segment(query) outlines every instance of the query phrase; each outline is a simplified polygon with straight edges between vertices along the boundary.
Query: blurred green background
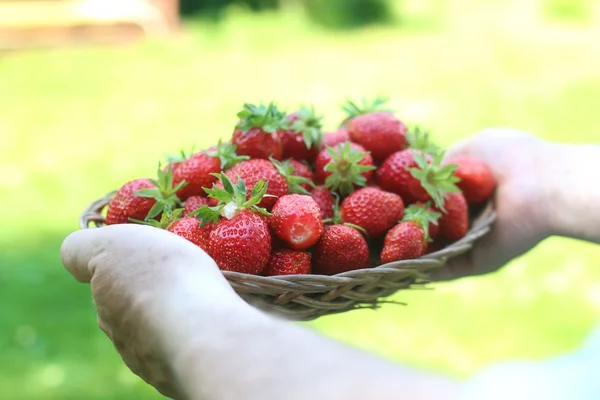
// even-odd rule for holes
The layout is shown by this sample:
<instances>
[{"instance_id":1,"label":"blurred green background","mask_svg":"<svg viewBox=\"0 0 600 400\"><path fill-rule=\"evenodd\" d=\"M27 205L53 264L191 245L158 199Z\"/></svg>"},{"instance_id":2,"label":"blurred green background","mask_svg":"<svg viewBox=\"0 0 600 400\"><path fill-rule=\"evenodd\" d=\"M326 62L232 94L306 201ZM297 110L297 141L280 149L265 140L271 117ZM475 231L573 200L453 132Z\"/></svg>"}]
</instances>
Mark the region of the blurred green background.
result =
<instances>
[{"instance_id":1,"label":"blurred green background","mask_svg":"<svg viewBox=\"0 0 600 400\"><path fill-rule=\"evenodd\" d=\"M161 398L123 366L114 349L97 327L88 287L74 283L60 265L59 248L64 236L77 228L78 213L91 201L128 180L153 174L159 158L183 148L202 148L230 135L242 102L275 101L287 109L310 101L326 116L327 129L333 129L342 117L339 107L345 97L388 95L400 118L429 127L439 142L448 145L485 127L502 125L524 129L550 140L585 143L600 141L597 100L600 96L600 11L597 1L569 0L408 0L390 2L371 19L357 18L358 14L337 2L314 1L308 13L286 0L281 8L253 12L237 4L208 14L190 8L183 33L172 38L147 40L130 46L102 46L0 53L0 200L0 398L5 399L157 399ZM306 325L338 339L406 364L465 378L487 364L503 360L548 357L576 348L600 318L600 247L554 237L494 275L435 285L435 291L400 292L392 298L409 306L387 305L378 311L362 310L320 319Z\"/></svg>"}]
</instances>

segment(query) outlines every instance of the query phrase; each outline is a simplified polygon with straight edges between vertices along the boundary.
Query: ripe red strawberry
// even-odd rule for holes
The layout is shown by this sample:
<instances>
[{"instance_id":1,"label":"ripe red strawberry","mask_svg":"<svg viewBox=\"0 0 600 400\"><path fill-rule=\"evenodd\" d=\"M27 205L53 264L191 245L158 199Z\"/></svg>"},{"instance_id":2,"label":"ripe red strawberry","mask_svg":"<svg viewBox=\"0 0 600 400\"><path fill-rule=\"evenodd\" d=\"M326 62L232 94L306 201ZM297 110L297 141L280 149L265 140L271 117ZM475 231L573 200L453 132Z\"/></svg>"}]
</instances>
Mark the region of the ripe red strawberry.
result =
<instances>
[{"instance_id":1,"label":"ripe red strawberry","mask_svg":"<svg viewBox=\"0 0 600 400\"><path fill-rule=\"evenodd\" d=\"M312 197L306 195L294 194L289 194L278 199L272 210L272 214L269 220L269 225L272 231L280 238L287 242L292 249L301 250L307 249L315 244L319 239L323 231L323 224L319 207Z\"/></svg>"},{"instance_id":2,"label":"ripe red strawberry","mask_svg":"<svg viewBox=\"0 0 600 400\"><path fill-rule=\"evenodd\" d=\"M380 260L382 264L402 260L413 259L418 258L425 254L430 239L428 229L430 223L435 222L440 218L440 213L432 212L422 207L413 205L407 208L405 215L402 220L387 233L384 240L384 246L380 255Z\"/></svg>"},{"instance_id":3,"label":"ripe red strawberry","mask_svg":"<svg viewBox=\"0 0 600 400\"><path fill-rule=\"evenodd\" d=\"M213 223L208 224L203 227L200 227L200 221L192 217L185 217L174 221L168 226L167 230L180 236L201 247L205 252L209 253L209 236L211 231L214 227Z\"/></svg>"},{"instance_id":4,"label":"ripe red strawberry","mask_svg":"<svg viewBox=\"0 0 600 400\"><path fill-rule=\"evenodd\" d=\"M420 181L412 175L409 169L418 167L412 150L403 150L394 153L387 158L379 167L376 172L376 180L382 189L398 194L408 203L419 201L425 202L430 198L429 194L423 187ZM425 155L427 162L431 163L431 156Z\"/></svg>"},{"instance_id":5,"label":"ripe red strawberry","mask_svg":"<svg viewBox=\"0 0 600 400\"><path fill-rule=\"evenodd\" d=\"M391 155L381 164L376 173L377 183L385 190L399 194L406 203L423 202L431 199L437 207L441 207L443 203L443 197L445 193L460 191L455 184L458 180L453 174L455 166L449 165L444 167L440 165L443 154L439 152L434 158L419 151L407 150L402 150Z\"/></svg>"},{"instance_id":6,"label":"ripe red strawberry","mask_svg":"<svg viewBox=\"0 0 600 400\"><path fill-rule=\"evenodd\" d=\"M141 220L145 219L149 211L156 204L156 199L137 196L135 193L142 189L147 189L155 187L149 179L137 179L128 182L121 187L109 203L107 212L106 221L106 225L130 223L130 218Z\"/></svg>"},{"instance_id":7,"label":"ripe red strawberry","mask_svg":"<svg viewBox=\"0 0 600 400\"><path fill-rule=\"evenodd\" d=\"M259 181L252 189L252 194L248 200L246 195L247 189L243 182L236 185L231 182L225 174L221 173L219 177L225 189L214 188L205 190L209 196L218 200L218 204L213 208L202 206L192 214L201 220L201 228L215 222L214 228L210 230L208 249L207 253L214 259L220 269L251 274L260 274L265 268L269 260L272 248L272 241L267 222L260 215L270 215L266 210L257 206L267 191L268 184L263 180Z\"/></svg>"},{"instance_id":8,"label":"ripe red strawberry","mask_svg":"<svg viewBox=\"0 0 600 400\"><path fill-rule=\"evenodd\" d=\"M173 173L174 185L184 181L189 182L184 188L178 191L177 196L184 200L193 195L205 195L203 188L211 188L216 179L213 174L218 173L222 170L231 167L239 162L249 158L246 156L240 156L236 153L236 149L235 145L219 142L218 146L212 150L202 151L194 154L189 158L181 161Z\"/></svg>"},{"instance_id":9,"label":"ripe red strawberry","mask_svg":"<svg viewBox=\"0 0 600 400\"><path fill-rule=\"evenodd\" d=\"M175 183L185 181L189 184L178 192L178 196L184 200L191 196L204 194L203 188L211 187L216 178L211 174L221 172L220 162L218 158L210 156L204 152L200 152L195 154L186 160L182 161L175 170L173 178Z\"/></svg>"},{"instance_id":10,"label":"ripe red strawberry","mask_svg":"<svg viewBox=\"0 0 600 400\"><path fill-rule=\"evenodd\" d=\"M334 191L338 192L344 196L349 194L359 187L364 187L372 177L374 168L373 160L370 154L364 150L362 146L349 142L345 142L344 144L340 144L333 148L329 147L319 153L316 160L315 173L317 182Z\"/></svg>"},{"instance_id":11,"label":"ripe red strawberry","mask_svg":"<svg viewBox=\"0 0 600 400\"><path fill-rule=\"evenodd\" d=\"M286 118L289 125L289 129L280 130L279 133L282 145L284 159L292 158L299 161L306 160L310 161L314 160L320 149L323 136L321 130L322 126L321 123L322 117L316 114L314 108L303 107L296 112L291 114Z\"/></svg>"},{"instance_id":12,"label":"ripe red strawberry","mask_svg":"<svg viewBox=\"0 0 600 400\"><path fill-rule=\"evenodd\" d=\"M340 144L350 141L349 132L344 128L339 128L338 131L325 133L323 137L323 141L321 146L321 150L323 150L327 147L334 147Z\"/></svg>"},{"instance_id":13,"label":"ripe red strawberry","mask_svg":"<svg viewBox=\"0 0 600 400\"><path fill-rule=\"evenodd\" d=\"M185 202L183 212L184 217L197 209L202 205L209 205L209 200L207 197L197 196L190 196Z\"/></svg>"},{"instance_id":14,"label":"ripe red strawberry","mask_svg":"<svg viewBox=\"0 0 600 400\"><path fill-rule=\"evenodd\" d=\"M400 223L392 228L386 235L384 242L384 246L380 256L380 260L382 264L400 260L415 259L423 255L426 249L425 243L424 232L422 228L417 222L410 221Z\"/></svg>"},{"instance_id":15,"label":"ripe red strawberry","mask_svg":"<svg viewBox=\"0 0 600 400\"><path fill-rule=\"evenodd\" d=\"M284 129L286 126L284 121L285 113L279 111L273 102L266 106L262 105L245 104L242 110L237 114L240 120L234 131L232 139L232 143L236 145L238 154L242 155L246 155L252 158L260 158L264 159L273 158L279 160L282 158L282 144L278 131Z\"/></svg>"},{"instance_id":16,"label":"ripe red strawberry","mask_svg":"<svg viewBox=\"0 0 600 400\"><path fill-rule=\"evenodd\" d=\"M287 249L281 249L273 252L264 275L269 276L302 274L310 274L311 270L311 257L309 252Z\"/></svg>"},{"instance_id":17,"label":"ripe red strawberry","mask_svg":"<svg viewBox=\"0 0 600 400\"><path fill-rule=\"evenodd\" d=\"M469 227L469 223L468 204L463 194L459 192L454 193L447 193L445 198L444 205L445 210L441 210L442 215L439 221L439 231L441 235L450 240L459 240L467 234Z\"/></svg>"},{"instance_id":18,"label":"ripe red strawberry","mask_svg":"<svg viewBox=\"0 0 600 400\"><path fill-rule=\"evenodd\" d=\"M233 182L237 183L240 177L248 188L253 187L259 181L264 179L268 184L267 194L275 197L264 197L258 205L270 210L276 202L278 198L288 193L289 188L285 178L277 170L271 161L263 159L251 159L240 163L225 172L225 175ZM223 188L222 181L217 181L216 188ZM250 191L246 194L250 198ZM214 206L214 201L210 203Z\"/></svg>"},{"instance_id":19,"label":"ripe red strawberry","mask_svg":"<svg viewBox=\"0 0 600 400\"><path fill-rule=\"evenodd\" d=\"M334 214L335 199L330 190L322 186L318 186L311 191L310 195L315 201L319 207L321 212L321 216L323 220L333 218Z\"/></svg>"},{"instance_id":20,"label":"ripe red strawberry","mask_svg":"<svg viewBox=\"0 0 600 400\"><path fill-rule=\"evenodd\" d=\"M375 188L366 187L358 190L344 199L341 205L341 218L342 222L356 225L364 229L370 237L375 238L382 236L398 222L402 217L404 213L404 204L401 197L393 193L388 192Z\"/></svg>"},{"instance_id":21,"label":"ripe red strawberry","mask_svg":"<svg viewBox=\"0 0 600 400\"><path fill-rule=\"evenodd\" d=\"M225 218L219 221L209 234L209 253L220 269L250 274L260 274L266 267L270 257L271 249L271 237L267 224L257 215L248 210L242 210L230 219Z\"/></svg>"},{"instance_id":22,"label":"ripe red strawberry","mask_svg":"<svg viewBox=\"0 0 600 400\"><path fill-rule=\"evenodd\" d=\"M162 171L159 165L158 172L158 179L138 179L128 182L119 189L108 205L106 221L107 225L128 223L134 222L138 223L151 220L157 217L165 210L172 210L179 204L180 200L175 193L186 186L187 182L181 182L174 187L172 171L170 169L166 172Z\"/></svg>"},{"instance_id":23,"label":"ripe red strawberry","mask_svg":"<svg viewBox=\"0 0 600 400\"><path fill-rule=\"evenodd\" d=\"M313 265L315 273L327 275L332 275L353 270L365 268L369 265L369 249L366 240L358 230L352 227L341 224L325 226L321 239L316 244L313 257Z\"/></svg>"},{"instance_id":24,"label":"ripe red strawberry","mask_svg":"<svg viewBox=\"0 0 600 400\"><path fill-rule=\"evenodd\" d=\"M455 172L455 176L461 180L456 184L461 190L466 199L469 204L476 204L484 202L491 197L496 185L496 180L489 166L484 161L471 157L465 156L461 156L448 160L447 164L453 164L457 165Z\"/></svg>"},{"instance_id":25,"label":"ripe red strawberry","mask_svg":"<svg viewBox=\"0 0 600 400\"><path fill-rule=\"evenodd\" d=\"M380 163L393 153L408 148L408 142L406 136L407 129L403 122L402 122L392 114L387 112L375 112L358 116L349 120L347 126L350 138L353 142L359 144L370 152L375 162Z\"/></svg>"}]
</instances>

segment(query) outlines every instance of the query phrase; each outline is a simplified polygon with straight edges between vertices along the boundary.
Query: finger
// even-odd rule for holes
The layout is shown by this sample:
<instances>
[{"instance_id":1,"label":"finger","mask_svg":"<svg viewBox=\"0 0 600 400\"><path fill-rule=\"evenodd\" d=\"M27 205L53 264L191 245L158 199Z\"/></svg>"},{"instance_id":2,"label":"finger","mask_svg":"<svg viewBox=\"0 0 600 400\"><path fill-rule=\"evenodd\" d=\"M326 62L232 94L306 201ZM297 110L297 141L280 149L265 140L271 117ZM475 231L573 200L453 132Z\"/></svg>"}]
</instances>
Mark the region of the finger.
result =
<instances>
[{"instance_id":1,"label":"finger","mask_svg":"<svg viewBox=\"0 0 600 400\"><path fill-rule=\"evenodd\" d=\"M90 260L96 255L103 250L103 245L102 241L103 233L100 229L86 229L71 233L64 241L61 247L61 259L64 266L78 282L89 283L93 275L93 269L90 265Z\"/></svg>"}]
</instances>

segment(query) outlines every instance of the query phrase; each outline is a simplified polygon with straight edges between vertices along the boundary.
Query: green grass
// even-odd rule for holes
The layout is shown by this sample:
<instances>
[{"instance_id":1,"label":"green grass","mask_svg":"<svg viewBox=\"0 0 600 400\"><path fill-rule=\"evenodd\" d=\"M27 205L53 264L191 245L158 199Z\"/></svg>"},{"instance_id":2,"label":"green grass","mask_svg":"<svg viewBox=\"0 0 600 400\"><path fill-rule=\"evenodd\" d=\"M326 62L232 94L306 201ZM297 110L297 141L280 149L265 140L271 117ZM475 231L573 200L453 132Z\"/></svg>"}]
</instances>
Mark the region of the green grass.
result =
<instances>
[{"instance_id":1,"label":"green grass","mask_svg":"<svg viewBox=\"0 0 600 400\"><path fill-rule=\"evenodd\" d=\"M131 47L66 49L5 54L0 64L0 132L3 154L0 164L0 221L0 353L3 359L0 377L3 399L154 399L161 398L124 368L110 344L96 327L88 287L76 284L59 265L58 250L63 237L76 228L79 211L90 201L130 179L153 174L161 155L184 148L207 146L229 136L241 103L275 100L287 108L310 101L326 115L329 130L342 118L338 108L344 98L388 94L397 113L409 122L419 122L430 128L441 143L448 145L487 126L501 125L527 129L546 139L585 143L599 140L596 100L600 95L600 43L594 39L598 34L591 25L553 25L527 13L497 7L494 2L484 2L486 6L457 9L442 16L421 14L406 29L378 28L343 34L323 32L288 14L253 17L234 15L218 28L194 24L177 40L145 42ZM437 286L435 291L403 292L392 297L410 306L387 305L378 311L365 310L323 318L308 325L339 339L400 362L465 377L486 364L509 358L545 357L575 348L589 331L600 313L600 272L594 264L600 257L600 247L554 237L496 274Z\"/></svg>"}]
</instances>

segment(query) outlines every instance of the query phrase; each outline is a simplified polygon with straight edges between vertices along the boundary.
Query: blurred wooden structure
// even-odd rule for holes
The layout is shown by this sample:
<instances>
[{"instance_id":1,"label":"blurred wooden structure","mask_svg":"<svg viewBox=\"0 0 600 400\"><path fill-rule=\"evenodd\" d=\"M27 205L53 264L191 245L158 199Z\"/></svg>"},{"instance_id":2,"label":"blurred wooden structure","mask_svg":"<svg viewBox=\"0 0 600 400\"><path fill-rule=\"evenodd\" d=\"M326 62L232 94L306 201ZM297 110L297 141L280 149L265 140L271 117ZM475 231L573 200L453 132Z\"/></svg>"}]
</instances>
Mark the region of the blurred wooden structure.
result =
<instances>
[{"instance_id":1,"label":"blurred wooden structure","mask_svg":"<svg viewBox=\"0 0 600 400\"><path fill-rule=\"evenodd\" d=\"M61 46L82 43L121 43L145 36L169 34L179 27L179 0L0 0L0 49L15 49L33 47Z\"/></svg>"}]
</instances>

